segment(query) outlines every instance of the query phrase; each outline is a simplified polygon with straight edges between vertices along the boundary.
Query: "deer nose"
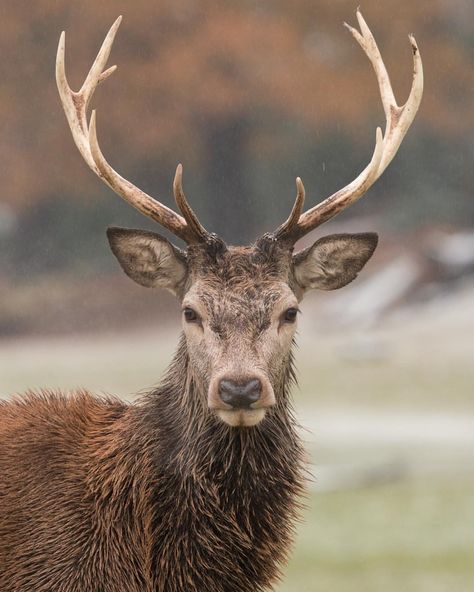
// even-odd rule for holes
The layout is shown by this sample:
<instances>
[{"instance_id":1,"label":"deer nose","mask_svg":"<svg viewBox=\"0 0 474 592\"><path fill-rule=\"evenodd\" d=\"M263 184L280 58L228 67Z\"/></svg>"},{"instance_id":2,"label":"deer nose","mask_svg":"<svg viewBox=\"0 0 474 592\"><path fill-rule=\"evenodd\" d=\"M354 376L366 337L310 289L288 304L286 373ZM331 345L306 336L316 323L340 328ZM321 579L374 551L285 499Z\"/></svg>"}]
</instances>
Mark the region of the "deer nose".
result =
<instances>
[{"instance_id":1,"label":"deer nose","mask_svg":"<svg viewBox=\"0 0 474 592\"><path fill-rule=\"evenodd\" d=\"M259 400L262 392L262 385L259 379L253 379L246 381L236 381L229 379L222 379L219 383L219 396L223 402L230 405L235 408L250 408L251 404Z\"/></svg>"}]
</instances>

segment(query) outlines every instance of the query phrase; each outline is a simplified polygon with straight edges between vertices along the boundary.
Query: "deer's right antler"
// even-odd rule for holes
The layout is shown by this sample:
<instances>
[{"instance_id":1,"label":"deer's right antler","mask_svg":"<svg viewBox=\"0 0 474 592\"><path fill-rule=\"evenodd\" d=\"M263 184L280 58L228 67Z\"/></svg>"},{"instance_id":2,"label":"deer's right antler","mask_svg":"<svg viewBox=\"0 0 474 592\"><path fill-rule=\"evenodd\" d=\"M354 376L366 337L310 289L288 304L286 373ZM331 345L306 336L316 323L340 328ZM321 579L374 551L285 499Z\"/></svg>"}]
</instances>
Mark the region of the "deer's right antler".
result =
<instances>
[{"instance_id":1,"label":"deer's right antler","mask_svg":"<svg viewBox=\"0 0 474 592\"><path fill-rule=\"evenodd\" d=\"M96 131L96 114L93 110L88 124L87 111L95 89L116 70L116 65L104 70L108 59L116 33L122 19L120 15L110 29L79 92L72 91L68 84L65 71L65 32L62 32L58 47L56 63L56 81L61 100L76 146L89 167L116 193L146 216L152 219L189 244L205 242L210 236L201 224L185 198L182 188L182 165L178 165L173 186L176 203L184 216L180 215L147 194L117 173L105 159L99 147Z\"/></svg>"}]
</instances>

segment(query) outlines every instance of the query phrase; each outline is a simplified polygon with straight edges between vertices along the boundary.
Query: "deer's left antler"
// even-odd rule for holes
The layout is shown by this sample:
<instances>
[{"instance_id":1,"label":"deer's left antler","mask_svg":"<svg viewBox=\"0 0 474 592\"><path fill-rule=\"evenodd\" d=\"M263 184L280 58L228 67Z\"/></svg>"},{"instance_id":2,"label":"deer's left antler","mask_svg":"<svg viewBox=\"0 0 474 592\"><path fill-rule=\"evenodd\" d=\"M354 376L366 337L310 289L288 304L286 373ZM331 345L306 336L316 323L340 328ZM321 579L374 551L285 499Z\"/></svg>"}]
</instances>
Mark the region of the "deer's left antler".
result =
<instances>
[{"instance_id":1,"label":"deer's left antler","mask_svg":"<svg viewBox=\"0 0 474 592\"><path fill-rule=\"evenodd\" d=\"M300 178L297 179L298 192L295 204L288 220L273 233L274 238L295 242L310 231L332 218L360 198L382 174L394 157L417 112L421 101L423 89L423 73L421 57L414 36L409 36L413 54L413 80L408 99L402 107L397 105L388 74L375 40L361 13L357 10L357 15L360 31L344 23L362 48L371 62L377 78L386 120L385 132L383 136L380 128L377 128L375 147L371 161L356 179L320 203L301 214L304 197L304 189Z\"/></svg>"}]
</instances>

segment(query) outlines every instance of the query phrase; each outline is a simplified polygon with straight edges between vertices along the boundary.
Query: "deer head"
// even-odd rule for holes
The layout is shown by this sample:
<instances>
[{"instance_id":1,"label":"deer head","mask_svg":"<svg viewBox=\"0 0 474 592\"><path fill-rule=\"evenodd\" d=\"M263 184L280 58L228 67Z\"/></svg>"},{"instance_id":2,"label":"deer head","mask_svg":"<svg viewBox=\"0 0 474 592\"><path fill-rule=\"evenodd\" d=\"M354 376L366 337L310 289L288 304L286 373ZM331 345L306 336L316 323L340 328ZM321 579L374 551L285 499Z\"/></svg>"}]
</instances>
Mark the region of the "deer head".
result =
<instances>
[{"instance_id":1,"label":"deer head","mask_svg":"<svg viewBox=\"0 0 474 592\"><path fill-rule=\"evenodd\" d=\"M230 426L250 426L258 424L270 409L283 404L284 387L291 373L291 347L295 333L299 302L307 291L313 289L332 290L342 287L354 279L374 252L378 241L375 233L330 235L318 240L310 247L294 253L295 243L306 234L334 216L361 197L383 172L395 155L401 142L413 120L421 100L423 85L422 63L415 39L410 36L414 59L413 82L407 102L401 107L396 103L387 72L374 39L361 14L357 11L360 32L347 26L372 63L378 82L386 119L385 133L377 127L375 148L370 162L356 179L317 205L303 212L305 192L301 178L296 178L297 196L289 218L273 232L263 235L254 245L246 247L227 246L221 238L205 230L189 205L182 188L182 166L178 164L173 186L175 200L181 215L166 207L119 175L104 158L97 140L95 110L88 121L87 111L95 88L115 70L115 66L104 70L121 17L111 27L81 89L77 92L72 91L67 83L64 64L65 36L63 31L59 43L56 66L57 85L75 143L87 164L111 189L144 214L162 225L187 244L186 250L176 247L158 233L109 227L108 236L112 250L126 274L142 286L165 288L175 294L182 304L182 321L188 359L189 377L198 387L204 406Z\"/></svg>"}]
</instances>

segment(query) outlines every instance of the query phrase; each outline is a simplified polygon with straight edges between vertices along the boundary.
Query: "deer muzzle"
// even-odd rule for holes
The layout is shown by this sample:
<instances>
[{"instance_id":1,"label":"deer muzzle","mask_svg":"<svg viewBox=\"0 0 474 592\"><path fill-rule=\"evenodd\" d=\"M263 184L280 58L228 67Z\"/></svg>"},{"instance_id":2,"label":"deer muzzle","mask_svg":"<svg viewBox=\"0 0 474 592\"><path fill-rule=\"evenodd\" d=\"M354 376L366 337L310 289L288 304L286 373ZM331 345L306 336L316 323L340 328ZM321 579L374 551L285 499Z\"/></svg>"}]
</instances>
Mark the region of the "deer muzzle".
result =
<instances>
[{"instance_id":1,"label":"deer muzzle","mask_svg":"<svg viewBox=\"0 0 474 592\"><path fill-rule=\"evenodd\" d=\"M209 387L208 402L209 408L213 410L220 419L232 426L242 426L247 427L258 424L264 417L268 408L272 407L275 403L275 397L273 389L267 377L262 372L256 372L246 376L237 376L224 373L214 377Z\"/></svg>"}]
</instances>

